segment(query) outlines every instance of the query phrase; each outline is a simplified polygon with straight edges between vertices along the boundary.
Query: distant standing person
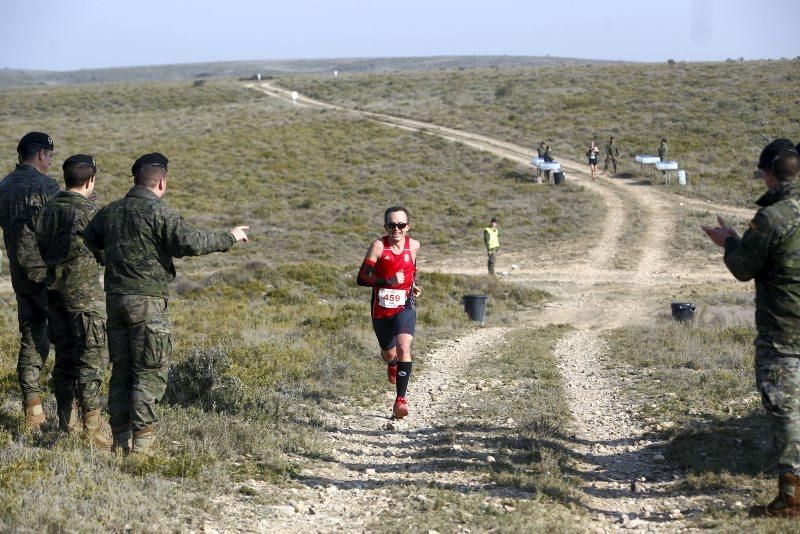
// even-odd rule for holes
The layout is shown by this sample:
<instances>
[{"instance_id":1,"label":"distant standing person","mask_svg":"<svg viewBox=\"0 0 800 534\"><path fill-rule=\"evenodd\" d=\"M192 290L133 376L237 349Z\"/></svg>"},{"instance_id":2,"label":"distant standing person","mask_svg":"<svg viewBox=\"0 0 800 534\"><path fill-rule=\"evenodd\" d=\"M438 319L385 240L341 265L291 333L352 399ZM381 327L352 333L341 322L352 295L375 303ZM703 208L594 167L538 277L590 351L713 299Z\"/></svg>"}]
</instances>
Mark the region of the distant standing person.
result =
<instances>
[{"instance_id":1,"label":"distant standing person","mask_svg":"<svg viewBox=\"0 0 800 534\"><path fill-rule=\"evenodd\" d=\"M800 266L796 260L800 255L800 231L797 223L800 219L800 157L789 139L776 139L761 151L757 167L767 191L756 203L761 207L742 236L718 217L719 227L703 226L704 230L714 243L724 248L724 263L739 281L755 280L756 306L755 318L756 322L755 357L756 384L761 394L762 403L772 419L774 441L779 447L778 470L778 495L770 504L750 507L751 517L800 517Z\"/></svg>"},{"instance_id":2,"label":"distant standing person","mask_svg":"<svg viewBox=\"0 0 800 534\"><path fill-rule=\"evenodd\" d=\"M548 143L545 148L545 152L543 158L546 162L550 163L555 161L554 158L551 147ZM549 182L550 181L551 171L547 170L549 171L545 171L545 176Z\"/></svg>"},{"instance_id":3,"label":"distant standing person","mask_svg":"<svg viewBox=\"0 0 800 534\"><path fill-rule=\"evenodd\" d=\"M132 453L147 453L156 437L154 425L158 420L154 404L161 402L165 392L172 348L168 307L168 285L176 276L173 258L228 251L238 241L247 241L246 226L238 226L227 232L204 232L192 227L162 200L167 188L168 174L168 159L160 153L152 153L139 157L132 166L134 185L124 197L102 208L86 227L84 241L96 255L104 252L106 265L104 277L105 283L109 353L112 365L108 404L115 448Z\"/></svg>"},{"instance_id":4,"label":"distant standing person","mask_svg":"<svg viewBox=\"0 0 800 534\"><path fill-rule=\"evenodd\" d=\"M606 144L605 152L606 154L603 175L608 171L609 161L613 163L613 172L616 176L617 172L617 160L619 156L619 149L615 141L615 137L611 136L607 145Z\"/></svg>"},{"instance_id":5,"label":"distant standing person","mask_svg":"<svg viewBox=\"0 0 800 534\"><path fill-rule=\"evenodd\" d=\"M597 165L599 150L596 140L592 139L589 147L586 154L588 159L588 163L590 167L592 180L594 181L596 179Z\"/></svg>"},{"instance_id":6,"label":"distant standing person","mask_svg":"<svg viewBox=\"0 0 800 534\"><path fill-rule=\"evenodd\" d=\"M495 274L495 266L496 258L500 248L498 232L498 219L494 217L490 220L490 225L484 229L484 240L488 256L488 272L491 276Z\"/></svg>"},{"instance_id":7,"label":"distant standing person","mask_svg":"<svg viewBox=\"0 0 800 534\"><path fill-rule=\"evenodd\" d=\"M546 144L543 140L537 148L537 154L539 159L544 159L544 158L546 151ZM541 169L538 169L537 178L541 178L542 174L542 173Z\"/></svg>"},{"instance_id":8,"label":"distant standing person","mask_svg":"<svg viewBox=\"0 0 800 534\"><path fill-rule=\"evenodd\" d=\"M386 234L371 244L361 265L357 279L358 285L372 287L371 312L373 328L381 350L382 358L386 362L389 382L396 385L396 398L392 412L394 418L401 419L408 415L407 389L412 369L411 347L416 325L416 299L421 292L416 283L416 262L420 243L407 235L410 229L410 215L407 209L401 206L391 206L384 212L384 227Z\"/></svg>"},{"instance_id":9,"label":"distant standing person","mask_svg":"<svg viewBox=\"0 0 800 534\"><path fill-rule=\"evenodd\" d=\"M666 138L662 138L661 143L658 150L658 155L661 162L666 162L668 157L669 149ZM662 170L662 175L666 175L666 170Z\"/></svg>"},{"instance_id":10,"label":"distant standing person","mask_svg":"<svg viewBox=\"0 0 800 534\"><path fill-rule=\"evenodd\" d=\"M56 354L52 375L60 429L71 433L77 431L79 426L76 399L82 411L83 435L85 441L96 447L111 450L112 441L102 426L98 397L104 372L108 364L108 353L106 343L106 315L103 290L99 280L102 255L96 258L85 245L83 238L84 228L98 210L89 198L94 190L97 170L95 158L91 155L77 154L66 159L62 166L66 190L60 192L45 205L36 223L36 238L41 257L47 266L48 322Z\"/></svg>"},{"instance_id":11,"label":"distant standing person","mask_svg":"<svg viewBox=\"0 0 800 534\"><path fill-rule=\"evenodd\" d=\"M45 174L50 166L54 152L54 142L48 134L41 132L30 132L23 136L17 147L18 161L17 167L0 182L0 225L8 258L12 285L16 296L20 339L17 367L17 374L22 393L26 424L29 429L37 431L46 418L41 403L41 392L40 377L50 350L47 322L46 266L37 247L34 231L34 221L47 201L59 192L58 182Z\"/></svg>"},{"instance_id":12,"label":"distant standing person","mask_svg":"<svg viewBox=\"0 0 800 534\"><path fill-rule=\"evenodd\" d=\"M667 144L667 139L662 137L660 145L658 149L658 155L661 161L662 162L666 162L668 157L669 152L669 148Z\"/></svg>"}]
</instances>

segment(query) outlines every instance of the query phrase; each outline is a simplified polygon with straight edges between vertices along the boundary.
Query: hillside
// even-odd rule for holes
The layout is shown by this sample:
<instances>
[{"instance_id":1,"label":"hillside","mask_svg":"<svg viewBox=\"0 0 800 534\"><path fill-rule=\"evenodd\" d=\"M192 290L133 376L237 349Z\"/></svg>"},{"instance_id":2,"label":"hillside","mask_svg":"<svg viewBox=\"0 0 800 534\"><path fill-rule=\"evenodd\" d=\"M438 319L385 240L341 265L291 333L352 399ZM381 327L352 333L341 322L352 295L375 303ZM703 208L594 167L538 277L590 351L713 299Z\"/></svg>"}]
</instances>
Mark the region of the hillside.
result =
<instances>
[{"instance_id":1,"label":"hillside","mask_svg":"<svg viewBox=\"0 0 800 534\"><path fill-rule=\"evenodd\" d=\"M239 61L92 69L84 69L72 71L37 71L5 68L0 71L0 87L34 85L52 85L146 81L173 81L215 78L255 78L256 73L261 73L263 77L289 73L326 73L331 75L335 70L343 74L353 73L397 72L496 67L501 68L524 66L591 64L612 63L607 61L589 60L543 56L436 56L431 57L361 58L287 60Z\"/></svg>"}]
</instances>

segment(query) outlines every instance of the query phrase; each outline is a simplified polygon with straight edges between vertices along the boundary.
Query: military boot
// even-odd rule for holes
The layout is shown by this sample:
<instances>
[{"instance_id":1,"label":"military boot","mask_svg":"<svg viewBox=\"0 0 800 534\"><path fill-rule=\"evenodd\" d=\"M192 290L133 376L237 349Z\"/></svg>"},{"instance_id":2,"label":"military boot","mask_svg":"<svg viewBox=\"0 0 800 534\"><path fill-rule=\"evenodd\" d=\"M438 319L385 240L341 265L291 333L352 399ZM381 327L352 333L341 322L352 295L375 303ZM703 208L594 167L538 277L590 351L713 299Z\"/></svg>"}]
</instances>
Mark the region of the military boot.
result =
<instances>
[{"instance_id":1,"label":"military boot","mask_svg":"<svg viewBox=\"0 0 800 534\"><path fill-rule=\"evenodd\" d=\"M132 432L129 423L116 427L112 427L113 440L112 451L119 451L127 455L131 452Z\"/></svg>"},{"instance_id":2,"label":"military boot","mask_svg":"<svg viewBox=\"0 0 800 534\"><path fill-rule=\"evenodd\" d=\"M106 429L100 416L100 410L96 409L83 414L83 438L85 442L96 448L111 451L113 442Z\"/></svg>"},{"instance_id":3,"label":"military boot","mask_svg":"<svg viewBox=\"0 0 800 534\"><path fill-rule=\"evenodd\" d=\"M752 506L749 511L749 517L800 517L800 477L790 473L782 473L779 477L779 491L778 495L772 502L767 505Z\"/></svg>"},{"instance_id":4,"label":"military boot","mask_svg":"<svg viewBox=\"0 0 800 534\"><path fill-rule=\"evenodd\" d=\"M40 398L37 396L30 399L24 403L24 409L26 420L26 425L31 431L35 432L41 430L41 425L45 422L46 418L42 407Z\"/></svg>"},{"instance_id":5,"label":"military boot","mask_svg":"<svg viewBox=\"0 0 800 534\"><path fill-rule=\"evenodd\" d=\"M141 429L134 432L133 435L133 444L131 450L131 454L150 454L153 443L155 439L155 433L152 425L148 425Z\"/></svg>"},{"instance_id":6,"label":"military boot","mask_svg":"<svg viewBox=\"0 0 800 534\"><path fill-rule=\"evenodd\" d=\"M71 434L80 431L82 427L82 424L79 415L80 406L76 399L71 402L71 403L64 406L58 405L57 410L60 429Z\"/></svg>"}]
</instances>

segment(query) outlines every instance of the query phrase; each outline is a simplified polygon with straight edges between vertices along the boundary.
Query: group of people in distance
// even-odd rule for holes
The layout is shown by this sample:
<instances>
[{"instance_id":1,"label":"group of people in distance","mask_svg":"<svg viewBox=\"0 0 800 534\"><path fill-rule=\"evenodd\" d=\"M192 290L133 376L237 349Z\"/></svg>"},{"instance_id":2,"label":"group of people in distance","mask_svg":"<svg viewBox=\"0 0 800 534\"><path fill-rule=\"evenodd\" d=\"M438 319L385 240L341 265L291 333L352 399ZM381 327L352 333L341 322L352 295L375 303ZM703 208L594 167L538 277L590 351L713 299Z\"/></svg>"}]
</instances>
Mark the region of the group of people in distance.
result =
<instances>
[{"instance_id":1,"label":"group of people in distance","mask_svg":"<svg viewBox=\"0 0 800 534\"><path fill-rule=\"evenodd\" d=\"M613 173L617 174L617 161L619 157L619 149L614 136L610 136L609 140L605 148L605 154L606 154L603 174L607 173L610 162L613 167ZM596 180L597 167L600 150L596 139L592 139L588 148L586 154L590 168L592 180ZM537 148L537 157L547 162L551 162L555 161L553 155L551 146L544 141L541 141Z\"/></svg>"},{"instance_id":2,"label":"group of people in distance","mask_svg":"<svg viewBox=\"0 0 800 534\"><path fill-rule=\"evenodd\" d=\"M609 140L605 148L605 159L603 175L607 173L610 162L613 167L613 174L617 174L617 161L619 157L619 149L614 136L610 136ZM586 155L590 168L592 180L596 179L598 159L600 150L596 139L592 139L587 150ZM661 161L667 161L669 148L668 147L666 138L662 138L660 144L658 151L658 155Z\"/></svg>"},{"instance_id":3,"label":"group of people in distance","mask_svg":"<svg viewBox=\"0 0 800 534\"><path fill-rule=\"evenodd\" d=\"M182 217L163 202L168 182L168 158L157 152L136 158L131 169L134 185L124 197L98 210L94 202L98 165L93 155L73 154L63 162L64 190L47 174L56 148L52 138L44 132L31 132L22 137L17 147L19 165L0 182L0 219L18 311L20 338L17 370L27 428L37 432L46 419L41 397L41 375L52 343L55 348L53 383L59 428L67 432L81 432L84 440L94 447L131 453L148 453L152 448L157 417L155 406L164 396L172 348L167 286L176 276L173 258L228 251L236 242L247 241L246 225L221 233L200 231L187 224ZM111 433L101 420L98 393L110 357L111 369L108 404ZM104 285L99 285L100 268L104 266Z\"/></svg>"}]
</instances>

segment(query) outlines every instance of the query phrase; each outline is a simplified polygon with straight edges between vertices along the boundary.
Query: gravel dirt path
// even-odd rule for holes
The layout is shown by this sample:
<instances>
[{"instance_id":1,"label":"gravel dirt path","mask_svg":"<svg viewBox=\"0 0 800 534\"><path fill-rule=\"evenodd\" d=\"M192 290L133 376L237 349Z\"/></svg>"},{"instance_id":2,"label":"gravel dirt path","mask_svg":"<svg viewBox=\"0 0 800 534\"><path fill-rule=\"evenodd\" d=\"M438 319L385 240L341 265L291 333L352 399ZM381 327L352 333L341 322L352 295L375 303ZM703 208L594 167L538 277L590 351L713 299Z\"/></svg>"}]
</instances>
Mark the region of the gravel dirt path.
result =
<instances>
[{"instance_id":1,"label":"gravel dirt path","mask_svg":"<svg viewBox=\"0 0 800 534\"><path fill-rule=\"evenodd\" d=\"M670 261L677 218L687 210L708 211L749 219L754 211L679 197L629 179L588 178L585 165L562 159L567 175L603 199L607 207L603 224L602 237L592 249L568 251L573 260L555 265L538 262L538 257L508 256L502 260L520 265L506 280L541 288L554 295L554 300L522 319L523 327L569 324L575 329L558 341L555 351L573 417L571 447L579 460L577 466L586 503L597 532L623 529L671 531L692 528L692 517L708 505L712 497L675 495L664 489L680 475L667 465L660 453L662 444L644 439L645 432L636 419L635 401L626 395L626 377L606 369L607 348L602 341L602 331L630 324L650 322L668 307L671 295L693 283L721 281L730 279L721 262L712 262L700 273ZM458 339L448 341L426 357L425 373L414 373L410 388L411 416L387 427L390 401L364 410L341 406L345 416L329 421L333 460L305 469L294 488L250 481L254 493L279 504L254 504L254 499L244 494L222 495L217 501L223 512L220 519L208 520L208 531L361 531L391 503L391 485L404 481L433 482L483 490L492 495L503 493L466 471L453 468L439 472L420 453L439 438L437 424L452 417L460 404L462 370L478 355L501 342L510 330L503 328L477 328ZM527 165L533 153L526 148L492 138L417 121L331 105L299 95L296 105L335 109L369 118L393 127L426 132ZM456 273L483 274L483 264L464 258L448 261L432 259L425 269ZM292 100L289 91L264 83L247 86L277 98ZM644 225L633 244L626 238L635 209ZM477 461L490 452L472 443L464 443L466 458ZM615 256L635 253L636 261L627 268L615 267Z\"/></svg>"}]
</instances>

